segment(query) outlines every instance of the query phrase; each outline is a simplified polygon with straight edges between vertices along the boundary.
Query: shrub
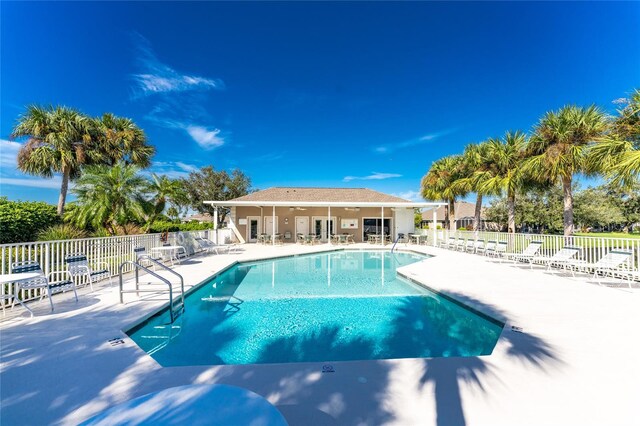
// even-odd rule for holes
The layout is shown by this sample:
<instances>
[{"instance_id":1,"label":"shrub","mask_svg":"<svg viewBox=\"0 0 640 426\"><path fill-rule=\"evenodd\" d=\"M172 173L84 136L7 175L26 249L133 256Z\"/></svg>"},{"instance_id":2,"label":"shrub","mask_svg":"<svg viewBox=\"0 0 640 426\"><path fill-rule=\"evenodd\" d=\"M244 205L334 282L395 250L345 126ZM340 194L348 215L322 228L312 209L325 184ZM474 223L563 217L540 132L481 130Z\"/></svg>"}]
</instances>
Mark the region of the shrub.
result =
<instances>
[{"instance_id":1,"label":"shrub","mask_svg":"<svg viewBox=\"0 0 640 426\"><path fill-rule=\"evenodd\" d=\"M4 197L0 197L0 243L9 243L34 241L37 237L38 233L52 226L60 223L61 219L57 214L55 206L42 202L14 201L9 201Z\"/></svg>"},{"instance_id":2,"label":"shrub","mask_svg":"<svg viewBox=\"0 0 640 426\"><path fill-rule=\"evenodd\" d=\"M212 229L213 225L210 223L201 223L194 221L186 223L182 223L163 221L155 221L149 228L149 233L159 233L167 231L171 232L182 231L188 231L203 230Z\"/></svg>"},{"instance_id":3,"label":"shrub","mask_svg":"<svg viewBox=\"0 0 640 426\"><path fill-rule=\"evenodd\" d=\"M473 231L473 225L468 225L464 228L468 231Z\"/></svg>"},{"instance_id":4,"label":"shrub","mask_svg":"<svg viewBox=\"0 0 640 426\"><path fill-rule=\"evenodd\" d=\"M86 232L68 224L57 224L59 225L54 225L44 230L39 232L37 236L38 241L49 241L58 240L77 239L86 238L87 234Z\"/></svg>"}]
</instances>

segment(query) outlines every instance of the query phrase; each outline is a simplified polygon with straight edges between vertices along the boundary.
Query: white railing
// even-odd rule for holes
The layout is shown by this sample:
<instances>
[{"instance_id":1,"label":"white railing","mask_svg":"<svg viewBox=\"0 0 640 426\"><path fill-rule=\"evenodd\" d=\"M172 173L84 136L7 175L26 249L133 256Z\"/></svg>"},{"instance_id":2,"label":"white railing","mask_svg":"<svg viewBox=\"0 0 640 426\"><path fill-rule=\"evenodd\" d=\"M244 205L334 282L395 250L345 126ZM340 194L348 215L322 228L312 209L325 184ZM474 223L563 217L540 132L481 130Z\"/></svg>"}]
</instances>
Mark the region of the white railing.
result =
<instances>
[{"instance_id":1,"label":"white railing","mask_svg":"<svg viewBox=\"0 0 640 426\"><path fill-rule=\"evenodd\" d=\"M86 254L90 264L106 263L112 276L117 275L120 264L126 261L135 260L134 247L143 246L149 251L164 244L161 238L162 234L150 234L51 241L4 244L0 245L0 273L10 273L12 263L24 261L38 261L46 275L53 272L66 270L65 257L70 254L77 253ZM184 246L188 256L202 249L195 239L197 237L213 238L213 231L185 231L168 233L168 244ZM40 289L33 290L22 290L19 296L24 302L40 297ZM0 294L13 294L14 290L13 286L9 284L0 286ZM132 270L132 265L126 265L123 271L128 272Z\"/></svg>"},{"instance_id":2,"label":"white railing","mask_svg":"<svg viewBox=\"0 0 640 426\"><path fill-rule=\"evenodd\" d=\"M560 235L530 234L495 232L482 231L478 232L458 230L454 231L440 230L438 234L438 241L447 241L449 237L484 241L505 241L508 245L507 252L520 252L526 248L531 241L541 241L542 245L539 254L543 256L550 256L565 246L576 246L582 248L576 258L591 263L595 263L602 257L612 250L623 250L632 252L632 257L626 266L629 270L637 270L640 260L640 238L628 238L585 236L571 236L567 237ZM429 244L433 245L433 233L429 233Z\"/></svg>"}]
</instances>

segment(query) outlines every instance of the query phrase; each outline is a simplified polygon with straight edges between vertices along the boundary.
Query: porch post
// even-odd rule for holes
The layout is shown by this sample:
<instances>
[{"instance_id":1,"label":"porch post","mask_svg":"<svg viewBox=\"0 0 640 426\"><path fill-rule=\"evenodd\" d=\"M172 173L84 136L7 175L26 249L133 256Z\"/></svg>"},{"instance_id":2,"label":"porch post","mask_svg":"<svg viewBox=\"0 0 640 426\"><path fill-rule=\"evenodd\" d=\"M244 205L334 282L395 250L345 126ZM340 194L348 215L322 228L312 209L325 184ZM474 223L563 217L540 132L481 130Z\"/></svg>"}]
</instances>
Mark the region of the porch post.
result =
<instances>
[{"instance_id":1,"label":"porch post","mask_svg":"<svg viewBox=\"0 0 640 426\"><path fill-rule=\"evenodd\" d=\"M217 206L214 210L213 221L213 226L215 238L215 244L218 244L218 213Z\"/></svg>"},{"instance_id":2,"label":"porch post","mask_svg":"<svg viewBox=\"0 0 640 426\"><path fill-rule=\"evenodd\" d=\"M386 240L385 242L384 225L384 207L381 207L381 245L383 245L384 247Z\"/></svg>"},{"instance_id":3,"label":"porch post","mask_svg":"<svg viewBox=\"0 0 640 426\"><path fill-rule=\"evenodd\" d=\"M434 208L433 211L432 227L433 229L433 246L437 246L437 208Z\"/></svg>"},{"instance_id":4,"label":"porch post","mask_svg":"<svg viewBox=\"0 0 640 426\"><path fill-rule=\"evenodd\" d=\"M329 204L328 209L328 216L327 225L328 229L327 229L329 244L332 245L331 225L331 208Z\"/></svg>"},{"instance_id":5,"label":"porch post","mask_svg":"<svg viewBox=\"0 0 640 426\"><path fill-rule=\"evenodd\" d=\"M275 204L272 209L272 245L275 246L275 238L276 228L276 224L275 219L276 221L275 210Z\"/></svg>"}]
</instances>

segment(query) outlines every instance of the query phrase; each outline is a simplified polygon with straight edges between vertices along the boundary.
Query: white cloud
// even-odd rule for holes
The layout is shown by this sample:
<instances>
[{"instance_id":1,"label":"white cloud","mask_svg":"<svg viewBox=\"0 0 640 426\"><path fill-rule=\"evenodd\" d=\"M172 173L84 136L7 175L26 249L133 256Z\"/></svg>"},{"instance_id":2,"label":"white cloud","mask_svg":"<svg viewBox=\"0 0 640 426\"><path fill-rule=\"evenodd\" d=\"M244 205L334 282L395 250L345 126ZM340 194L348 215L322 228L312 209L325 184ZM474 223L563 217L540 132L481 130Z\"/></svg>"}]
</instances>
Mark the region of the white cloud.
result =
<instances>
[{"instance_id":1,"label":"white cloud","mask_svg":"<svg viewBox=\"0 0 640 426\"><path fill-rule=\"evenodd\" d=\"M457 129L446 129L441 131L428 134L415 138L398 143L381 145L373 148L374 152L382 154L395 151L401 149L424 144L435 140L450 133L454 133Z\"/></svg>"},{"instance_id":2,"label":"white cloud","mask_svg":"<svg viewBox=\"0 0 640 426\"><path fill-rule=\"evenodd\" d=\"M221 131L218 129L213 129L211 130L205 127L201 126L192 125L188 125L184 128L190 136L204 149L211 149L216 148L222 146L225 142L222 137L218 136Z\"/></svg>"},{"instance_id":3,"label":"white cloud","mask_svg":"<svg viewBox=\"0 0 640 426\"><path fill-rule=\"evenodd\" d=\"M17 164L17 156L18 152L22 146L20 143L8 140L0 139L0 166L7 169L11 169L11 171L15 171Z\"/></svg>"},{"instance_id":4,"label":"white cloud","mask_svg":"<svg viewBox=\"0 0 640 426\"><path fill-rule=\"evenodd\" d=\"M8 185L19 186L32 187L44 189L60 189L61 185L61 178L57 176L51 179L37 178L33 179L25 178L12 178L0 177L0 183L3 185ZM70 188L72 185L70 183Z\"/></svg>"},{"instance_id":5,"label":"white cloud","mask_svg":"<svg viewBox=\"0 0 640 426\"><path fill-rule=\"evenodd\" d=\"M343 179L344 182L348 182L354 180L383 180L385 179L401 177L403 175L392 173L386 173L372 172L372 175L357 177L359 176L345 176Z\"/></svg>"},{"instance_id":6,"label":"white cloud","mask_svg":"<svg viewBox=\"0 0 640 426\"><path fill-rule=\"evenodd\" d=\"M134 40L137 57L136 59L142 72L132 76L137 85L134 89L136 96L143 96L161 93L181 92L197 90L221 89L225 86L221 80L186 74L182 74L160 61L153 50L149 41L139 34L134 34Z\"/></svg>"},{"instance_id":7,"label":"white cloud","mask_svg":"<svg viewBox=\"0 0 640 426\"><path fill-rule=\"evenodd\" d=\"M198 166L178 161L174 162L169 161L165 162L161 161L155 161L152 165L148 171L151 173L155 173L161 175L165 175L171 179L184 178L188 177L190 172L198 170Z\"/></svg>"}]
</instances>

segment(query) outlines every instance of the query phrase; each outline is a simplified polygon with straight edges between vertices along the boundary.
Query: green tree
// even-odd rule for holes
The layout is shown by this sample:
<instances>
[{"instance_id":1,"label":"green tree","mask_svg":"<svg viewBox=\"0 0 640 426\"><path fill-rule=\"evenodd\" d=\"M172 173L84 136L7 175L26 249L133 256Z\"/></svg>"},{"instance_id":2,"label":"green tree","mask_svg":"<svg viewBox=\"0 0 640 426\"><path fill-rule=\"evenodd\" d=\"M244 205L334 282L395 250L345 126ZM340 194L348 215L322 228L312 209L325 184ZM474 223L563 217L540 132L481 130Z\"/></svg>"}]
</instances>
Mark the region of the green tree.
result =
<instances>
[{"instance_id":1,"label":"green tree","mask_svg":"<svg viewBox=\"0 0 640 426\"><path fill-rule=\"evenodd\" d=\"M467 191L464 185L456 185L455 182L464 177L462 165L462 158L459 154L442 158L433 162L431 167L422 179L421 184L421 195L428 200L447 202L447 208L445 211L445 222L447 229L451 229L455 228L455 203L458 197L466 195Z\"/></svg>"},{"instance_id":2,"label":"green tree","mask_svg":"<svg viewBox=\"0 0 640 426\"><path fill-rule=\"evenodd\" d=\"M147 185L146 192L151 194L151 200L147 203L145 205L147 212L147 222L145 228L149 229L150 225L164 212L168 202L174 199L174 197L180 197L183 186L180 180L173 180L164 175L160 176L154 173L153 173Z\"/></svg>"},{"instance_id":3,"label":"green tree","mask_svg":"<svg viewBox=\"0 0 640 426\"><path fill-rule=\"evenodd\" d=\"M12 138L29 137L19 152L17 160L18 169L28 174L51 178L57 172L62 174L62 179L57 210L59 216L63 214L70 179L76 178L80 175L81 166L90 162L91 158L91 134L92 124L91 119L74 109L62 106L54 107L42 107L35 105L27 106L26 112L19 117L17 123L12 132Z\"/></svg>"},{"instance_id":4,"label":"green tree","mask_svg":"<svg viewBox=\"0 0 640 426\"><path fill-rule=\"evenodd\" d=\"M528 158L525 163L524 168L534 179L561 183L563 190L563 219L565 236L572 235L574 230L573 215L573 195L572 190L573 176L578 173L589 171L587 156L589 147L593 142L601 140L605 136L608 126L605 114L594 105L586 108L570 105L544 115L535 127L527 149Z\"/></svg>"},{"instance_id":5,"label":"green tree","mask_svg":"<svg viewBox=\"0 0 640 426\"><path fill-rule=\"evenodd\" d=\"M143 207L145 200L143 195L147 182L139 173L139 168L119 162L113 166L99 165L86 167L83 174L77 181L72 191L78 198L78 208L74 210L74 216L67 218L79 228L85 228L89 225L96 229L107 229L111 235L116 235L119 229L123 230L125 234L129 232L128 229L134 229L127 226L132 222L141 221L144 214Z\"/></svg>"},{"instance_id":6,"label":"green tree","mask_svg":"<svg viewBox=\"0 0 640 426\"><path fill-rule=\"evenodd\" d=\"M6 197L0 197L0 244L35 241L39 232L61 222L61 218L57 215L55 206L42 202L18 201L8 201Z\"/></svg>"},{"instance_id":7,"label":"green tree","mask_svg":"<svg viewBox=\"0 0 640 426\"><path fill-rule=\"evenodd\" d=\"M609 194L601 187L596 188L589 188L585 190L577 192L574 199L575 205L575 221L579 228L584 231L593 226L603 227L612 224L622 224L626 221L619 204L618 199L611 194Z\"/></svg>"},{"instance_id":8,"label":"green tree","mask_svg":"<svg viewBox=\"0 0 640 426\"><path fill-rule=\"evenodd\" d=\"M520 131L510 132L502 138L493 138L488 141L486 146L487 166L486 170L480 170L477 174L480 183L478 187L483 193L505 193L507 202L508 226L508 232L516 232L516 195L525 186L526 176L522 173L521 166L527 141L526 135Z\"/></svg>"},{"instance_id":9,"label":"green tree","mask_svg":"<svg viewBox=\"0 0 640 426\"><path fill-rule=\"evenodd\" d=\"M151 163L151 159L155 152L155 148L151 145L147 144L147 139L144 131L137 126L131 119L117 116L110 113L105 113L102 117L93 119L93 137L96 156L103 164L113 165L119 162L123 162L126 164L133 164L139 167L144 168L149 167Z\"/></svg>"},{"instance_id":10,"label":"green tree","mask_svg":"<svg viewBox=\"0 0 640 426\"><path fill-rule=\"evenodd\" d=\"M190 173L188 178L183 182L192 208L200 213L208 213L213 215L216 210L218 211L218 226L223 224L228 213L228 209L223 207L215 207L208 204L204 204L204 201L221 201L233 199L248 194L251 190L251 179L239 170L233 170L231 174L224 171L215 171L212 166L205 166L199 170Z\"/></svg>"},{"instance_id":11,"label":"green tree","mask_svg":"<svg viewBox=\"0 0 640 426\"><path fill-rule=\"evenodd\" d=\"M589 152L588 165L590 171L603 173L614 185L629 187L637 183L640 175L640 90L636 89L629 98L621 100L622 107L618 109L618 114L611 123L610 132L593 146Z\"/></svg>"}]
</instances>

